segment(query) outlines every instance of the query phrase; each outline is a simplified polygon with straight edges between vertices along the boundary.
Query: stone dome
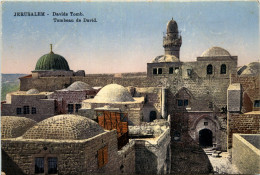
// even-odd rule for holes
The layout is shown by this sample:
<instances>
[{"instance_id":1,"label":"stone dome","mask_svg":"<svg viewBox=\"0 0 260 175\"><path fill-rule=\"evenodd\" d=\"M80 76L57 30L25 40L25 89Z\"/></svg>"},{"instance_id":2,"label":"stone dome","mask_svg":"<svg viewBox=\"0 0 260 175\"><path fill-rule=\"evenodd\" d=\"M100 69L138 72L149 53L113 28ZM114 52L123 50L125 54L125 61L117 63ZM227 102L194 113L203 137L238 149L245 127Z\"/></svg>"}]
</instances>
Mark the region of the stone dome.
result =
<instances>
[{"instance_id":1,"label":"stone dome","mask_svg":"<svg viewBox=\"0 0 260 175\"><path fill-rule=\"evenodd\" d=\"M30 128L36 124L36 122L35 121L24 117L10 116L2 116L1 119L1 137L2 139L7 138L15 138L21 136Z\"/></svg>"},{"instance_id":2,"label":"stone dome","mask_svg":"<svg viewBox=\"0 0 260 175\"><path fill-rule=\"evenodd\" d=\"M224 56L231 56L230 53L226 50L220 47L212 47L208 49L202 53L201 57L209 57Z\"/></svg>"},{"instance_id":3,"label":"stone dome","mask_svg":"<svg viewBox=\"0 0 260 175\"><path fill-rule=\"evenodd\" d=\"M68 64L66 60L63 56L56 54L55 54L51 51L50 53L46 54L39 58L39 59L36 64L35 71L53 70L60 70L69 71L70 69Z\"/></svg>"},{"instance_id":4,"label":"stone dome","mask_svg":"<svg viewBox=\"0 0 260 175\"><path fill-rule=\"evenodd\" d=\"M86 117L84 117L77 115L66 114L62 115L59 115L48 118L38 123L33 127L28 130L23 136L24 139L46 139L67 140L76 140L87 139L97 135L104 132L104 130L102 127L92 120Z\"/></svg>"},{"instance_id":5,"label":"stone dome","mask_svg":"<svg viewBox=\"0 0 260 175\"><path fill-rule=\"evenodd\" d=\"M70 91L78 91L89 90L93 89L91 86L81 81L77 81L73 83L67 88L66 89Z\"/></svg>"},{"instance_id":6,"label":"stone dome","mask_svg":"<svg viewBox=\"0 0 260 175\"><path fill-rule=\"evenodd\" d=\"M31 89L27 91L26 94L39 94L40 92L36 89Z\"/></svg>"},{"instance_id":7,"label":"stone dome","mask_svg":"<svg viewBox=\"0 0 260 175\"><path fill-rule=\"evenodd\" d=\"M151 63L155 63L166 62L179 62L179 59L174 55L161 55L159 56L158 56L151 61Z\"/></svg>"},{"instance_id":8,"label":"stone dome","mask_svg":"<svg viewBox=\"0 0 260 175\"><path fill-rule=\"evenodd\" d=\"M178 33L178 26L176 21L172 19L173 20L170 20L167 24L167 33Z\"/></svg>"},{"instance_id":9,"label":"stone dome","mask_svg":"<svg viewBox=\"0 0 260 175\"><path fill-rule=\"evenodd\" d=\"M251 62L253 63L249 63L249 64L242 67L238 70L238 75L245 76L254 76L260 74L260 62Z\"/></svg>"},{"instance_id":10,"label":"stone dome","mask_svg":"<svg viewBox=\"0 0 260 175\"><path fill-rule=\"evenodd\" d=\"M116 84L109 84L102 88L95 97L94 100L96 102L103 102L107 103L114 102L125 102L134 101L133 97L130 94L128 90L124 87L120 85Z\"/></svg>"}]
</instances>

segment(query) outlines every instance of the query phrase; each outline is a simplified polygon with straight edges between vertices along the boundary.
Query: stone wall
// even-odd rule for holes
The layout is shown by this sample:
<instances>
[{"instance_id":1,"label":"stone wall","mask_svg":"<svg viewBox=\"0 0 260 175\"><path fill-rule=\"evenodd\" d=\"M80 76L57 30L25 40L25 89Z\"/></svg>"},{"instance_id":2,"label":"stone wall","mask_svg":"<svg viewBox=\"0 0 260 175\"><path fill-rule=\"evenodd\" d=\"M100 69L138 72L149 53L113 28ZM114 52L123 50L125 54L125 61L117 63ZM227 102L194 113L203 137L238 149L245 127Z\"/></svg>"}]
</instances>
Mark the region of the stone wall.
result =
<instances>
[{"instance_id":1,"label":"stone wall","mask_svg":"<svg viewBox=\"0 0 260 175\"><path fill-rule=\"evenodd\" d=\"M234 133L249 134L259 134L260 132L260 124L259 126L260 120L260 112L256 113L248 113L244 114L234 113L229 113L228 116L228 147L230 148L232 145L232 136Z\"/></svg>"},{"instance_id":2,"label":"stone wall","mask_svg":"<svg viewBox=\"0 0 260 175\"><path fill-rule=\"evenodd\" d=\"M233 74L231 77L231 83L240 83L242 87L242 93L243 91L242 98L242 107L241 112L245 113L253 110L254 101L256 100L260 100L260 76L252 76L240 77L236 75Z\"/></svg>"},{"instance_id":3,"label":"stone wall","mask_svg":"<svg viewBox=\"0 0 260 175\"><path fill-rule=\"evenodd\" d=\"M135 92L134 96L141 96L145 97L145 100L142 113L143 113L143 119L142 121L146 122L150 122L150 112L155 110L157 119L160 119L162 114L161 101L162 92L162 88L156 87L147 87L145 88L135 88Z\"/></svg>"},{"instance_id":4,"label":"stone wall","mask_svg":"<svg viewBox=\"0 0 260 175\"><path fill-rule=\"evenodd\" d=\"M260 172L260 164L259 166L260 158L260 150L250 143L245 139L243 137L244 134L233 134L233 138L232 157L232 162L238 169L242 174L259 174ZM260 135L249 134L245 136L254 137L260 137Z\"/></svg>"},{"instance_id":5,"label":"stone wall","mask_svg":"<svg viewBox=\"0 0 260 175\"><path fill-rule=\"evenodd\" d=\"M120 173L127 174L134 174L135 172L135 142L132 140L130 140L128 144L124 146L121 150L118 151L119 161L120 169Z\"/></svg>"},{"instance_id":6,"label":"stone wall","mask_svg":"<svg viewBox=\"0 0 260 175\"><path fill-rule=\"evenodd\" d=\"M163 132L158 138L144 139L136 139L135 142L135 153L136 161L135 165L136 173L139 174L165 174L170 173L170 163L171 165L170 158L171 151L170 148L170 130L169 128Z\"/></svg>"},{"instance_id":7,"label":"stone wall","mask_svg":"<svg viewBox=\"0 0 260 175\"><path fill-rule=\"evenodd\" d=\"M2 115L5 116L20 116L32 119L36 121L40 121L52 116L56 115L55 106L55 101L52 99L45 99L48 98L44 95L11 95L11 102L10 104L6 103L2 104ZM29 114L24 114L23 111L23 107L25 106L29 106ZM22 114L17 114L16 108L21 108L22 110ZM36 108L36 114L32 114L32 107Z\"/></svg>"},{"instance_id":8,"label":"stone wall","mask_svg":"<svg viewBox=\"0 0 260 175\"><path fill-rule=\"evenodd\" d=\"M120 173L120 166L118 158L117 145L117 136L115 131L110 131L98 135L89 139L76 141L72 140L43 140L7 139L2 139L2 160L3 164L2 169L6 174L13 174L13 172L28 174L34 174L34 157L42 157L46 158L51 157L58 157L58 174L68 174L101 173ZM98 169L97 151L105 146L108 146L108 163L102 167Z\"/></svg>"}]
</instances>

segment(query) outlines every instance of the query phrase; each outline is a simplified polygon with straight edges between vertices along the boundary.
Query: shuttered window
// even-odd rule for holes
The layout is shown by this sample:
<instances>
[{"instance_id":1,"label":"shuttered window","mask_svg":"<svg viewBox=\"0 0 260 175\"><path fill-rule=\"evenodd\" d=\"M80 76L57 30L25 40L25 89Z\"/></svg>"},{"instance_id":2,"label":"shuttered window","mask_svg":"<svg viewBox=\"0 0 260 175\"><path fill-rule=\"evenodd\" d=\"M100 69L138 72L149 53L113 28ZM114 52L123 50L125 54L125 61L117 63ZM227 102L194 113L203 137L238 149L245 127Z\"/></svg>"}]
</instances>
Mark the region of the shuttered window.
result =
<instances>
[{"instance_id":1,"label":"shuttered window","mask_svg":"<svg viewBox=\"0 0 260 175\"><path fill-rule=\"evenodd\" d=\"M108 147L106 144L106 146L98 150L98 168L100 168L107 164L108 162Z\"/></svg>"}]
</instances>

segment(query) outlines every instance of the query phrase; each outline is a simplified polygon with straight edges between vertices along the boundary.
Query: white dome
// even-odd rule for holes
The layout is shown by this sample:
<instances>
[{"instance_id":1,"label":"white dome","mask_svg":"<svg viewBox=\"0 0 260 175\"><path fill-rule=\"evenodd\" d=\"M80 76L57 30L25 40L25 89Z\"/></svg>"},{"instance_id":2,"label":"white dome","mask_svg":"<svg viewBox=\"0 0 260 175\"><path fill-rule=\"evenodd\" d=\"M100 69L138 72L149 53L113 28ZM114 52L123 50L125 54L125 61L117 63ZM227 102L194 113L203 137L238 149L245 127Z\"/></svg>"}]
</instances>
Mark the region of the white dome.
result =
<instances>
[{"instance_id":1,"label":"white dome","mask_svg":"<svg viewBox=\"0 0 260 175\"><path fill-rule=\"evenodd\" d=\"M151 61L151 63L155 63L168 62L179 62L179 60L176 56L172 55L162 55L158 56Z\"/></svg>"},{"instance_id":2,"label":"white dome","mask_svg":"<svg viewBox=\"0 0 260 175\"><path fill-rule=\"evenodd\" d=\"M31 89L27 91L26 94L39 94L39 91L36 89Z\"/></svg>"},{"instance_id":3,"label":"white dome","mask_svg":"<svg viewBox=\"0 0 260 175\"><path fill-rule=\"evenodd\" d=\"M74 91L81 91L86 90L90 90L93 88L91 86L85 83L80 81L77 81L73 83L65 90Z\"/></svg>"},{"instance_id":4,"label":"white dome","mask_svg":"<svg viewBox=\"0 0 260 175\"><path fill-rule=\"evenodd\" d=\"M220 47L212 47L202 53L201 57L209 57L224 56L231 56L229 52L226 50Z\"/></svg>"},{"instance_id":5,"label":"white dome","mask_svg":"<svg viewBox=\"0 0 260 175\"><path fill-rule=\"evenodd\" d=\"M116 84L111 84L107 85L100 90L96 96L95 95L94 101L99 102L103 102L107 103L112 102L123 102L134 101L134 100L126 88L120 85Z\"/></svg>"}]
</instances>

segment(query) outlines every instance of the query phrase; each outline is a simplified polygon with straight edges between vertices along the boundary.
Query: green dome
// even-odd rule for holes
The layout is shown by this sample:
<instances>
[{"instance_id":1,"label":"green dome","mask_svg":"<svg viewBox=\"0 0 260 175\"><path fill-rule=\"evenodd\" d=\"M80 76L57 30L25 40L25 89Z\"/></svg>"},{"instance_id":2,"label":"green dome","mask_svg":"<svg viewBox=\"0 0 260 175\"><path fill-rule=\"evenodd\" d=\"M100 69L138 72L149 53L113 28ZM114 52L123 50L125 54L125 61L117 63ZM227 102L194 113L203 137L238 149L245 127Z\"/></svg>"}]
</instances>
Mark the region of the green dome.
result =
<instances>
[{"instance_id":1,"label":"green dome","mask_svg":"<svg viewBox=\"0 0 260 175\"><path fill-rule=\"evenodd\" d=\"M40 58L37 62L36 65L35 69L36 71L41 70L61 70L70 71L69 66L65 58L61 56L62 55L55 54L52 52L48 53L50 54L46 54L41 57Z\"/></svg>"}]
</instances>

